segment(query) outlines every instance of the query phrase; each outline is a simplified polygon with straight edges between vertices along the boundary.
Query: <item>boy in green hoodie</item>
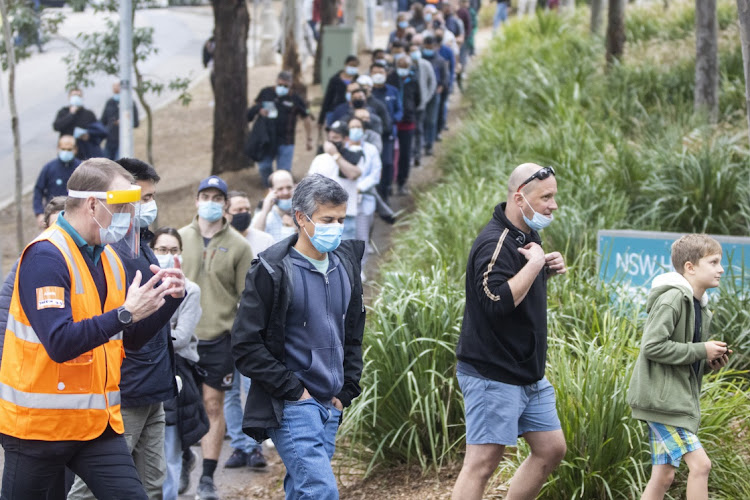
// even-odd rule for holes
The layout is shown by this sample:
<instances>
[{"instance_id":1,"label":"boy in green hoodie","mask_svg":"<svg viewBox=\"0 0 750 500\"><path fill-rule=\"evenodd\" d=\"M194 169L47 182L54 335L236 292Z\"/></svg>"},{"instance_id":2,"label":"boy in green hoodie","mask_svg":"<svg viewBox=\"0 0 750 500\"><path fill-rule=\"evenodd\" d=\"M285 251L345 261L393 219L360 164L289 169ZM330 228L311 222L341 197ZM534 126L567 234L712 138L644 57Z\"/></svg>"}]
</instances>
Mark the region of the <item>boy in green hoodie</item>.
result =
<instances>
[{"instance_id":1,"label":"boy in green hoodie","mask_svg":"<svg viewBox=\"0 0 750 500\"><path fill-rule=\"evenodd\" d=\"M641 500L662 499L673 482L675 473L683 457L689 468L687 500L708 499L708 479L711 463L696 435L700 419L700 387L706 364L715 371L726 365L730 351L725 342L708 340L711 313L707 308L706 289L717 287L724 270L721 265L722 250L718 241L703 234L689 234L675 241L671 248L671 261L676 271L655 277L647 304L648 317L644 329L641 351L635 365L628 393L628 402L632 409L633 417L648 422L652 458L652 474Z\"/></svg>"}]
</instances>

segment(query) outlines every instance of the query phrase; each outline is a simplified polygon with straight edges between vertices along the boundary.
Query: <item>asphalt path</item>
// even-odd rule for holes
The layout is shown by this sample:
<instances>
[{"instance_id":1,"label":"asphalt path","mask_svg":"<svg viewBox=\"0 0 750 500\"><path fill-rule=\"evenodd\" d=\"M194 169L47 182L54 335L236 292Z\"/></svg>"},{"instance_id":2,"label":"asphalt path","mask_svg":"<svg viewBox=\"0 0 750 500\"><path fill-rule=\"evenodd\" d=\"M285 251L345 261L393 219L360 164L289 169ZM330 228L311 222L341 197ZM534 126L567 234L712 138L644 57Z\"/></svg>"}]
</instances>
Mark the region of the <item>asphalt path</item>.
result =
<instances>
[{"instance_id":1,"label":"asphalt path","mask_svg":"<svg viewBox=\"0 0 750 500\"><path fill-rule=\"evenodd\" d=\"M31 190L43 165L55 157L58 134L51 128L57 111L68 103L66 89L67 73L63 57L74 50L73 46L79 33L91 33L105 29L107 14L95 14L90 9L79 14L63 8L66 18L58 35L45 45L43 53L37 53L34 47L32 57L20 62L16 69L16 101L20 125L24 192ZM213 30L213 15L211 6L203 7L181 7L141 10L136 13L135 27L154 27L154 45L160 50L143 64L143 72L150 78L166 83L178 76L194 80L205 75L201 57L202 45ZM14 186L14 165L13 142L10 120L7 73L3 73L0 85L0 185L0 209L13 202ZM116 78L102 74L93 76L94 86L84 89L84 106L90 109L99 117L106 101L112 95L111 87ZM158 96L150 94L149 101L156 109L176 98L175 92L166 91Z\"/></svg>"}]
</instances>

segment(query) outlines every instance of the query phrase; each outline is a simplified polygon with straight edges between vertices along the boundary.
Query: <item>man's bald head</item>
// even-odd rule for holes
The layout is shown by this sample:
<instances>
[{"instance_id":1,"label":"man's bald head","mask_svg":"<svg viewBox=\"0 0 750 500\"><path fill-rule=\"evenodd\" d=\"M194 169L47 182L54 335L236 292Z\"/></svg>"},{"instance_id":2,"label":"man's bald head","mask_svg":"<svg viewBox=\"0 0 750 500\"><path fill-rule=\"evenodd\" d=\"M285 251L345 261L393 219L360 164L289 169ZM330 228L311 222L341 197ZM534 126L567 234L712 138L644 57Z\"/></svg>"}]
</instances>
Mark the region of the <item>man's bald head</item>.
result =
<instances>
[{"instance_id":1,"label":"man's bald head","mask_svg":"<svg viewBox=\"0 0 750 500\"><path fill-rule=\"evenodd\" d=\"M518 189L521 184L535 173L544 167L534 163L525 163L516 167L511 174L508 183L508 202L512 199L514 194Z\"/></svg>"},{"instance_id":2,"label":"man's bald head","mask_svg":"<svg viewBox=\"0 0 750 500\"><path fill-rule=\"evenodd\" d=\"M291 173L286 170L281 169L275 171L268 177L269 185L272 189L276 187L276 184L285 183L288 181L289 183L293 183L293 178Z\"/></svg>"}]
</instances>

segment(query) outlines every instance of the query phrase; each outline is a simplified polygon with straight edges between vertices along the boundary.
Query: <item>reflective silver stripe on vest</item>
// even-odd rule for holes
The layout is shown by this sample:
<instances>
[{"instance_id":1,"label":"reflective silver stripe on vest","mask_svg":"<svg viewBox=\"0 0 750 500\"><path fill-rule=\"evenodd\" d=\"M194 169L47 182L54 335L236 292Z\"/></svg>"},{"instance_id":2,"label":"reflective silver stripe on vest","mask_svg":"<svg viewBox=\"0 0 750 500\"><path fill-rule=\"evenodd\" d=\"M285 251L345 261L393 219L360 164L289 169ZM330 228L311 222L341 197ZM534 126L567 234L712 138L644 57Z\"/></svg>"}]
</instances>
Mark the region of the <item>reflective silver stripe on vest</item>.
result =
<instances>
[{"instance_id":1,"label":"reflective silver stripe on vest","mask_svg":"<svg viewBox=\"0 0 750 500\"><path fill-rule=\"evenodd\" d=\"M121 331L116 334L110 337L110 340L115 340L115 341L119 340L119 341L123 340L123 332Z\"/></svg>"},{"instance_id":2,"label":"reflective silver stripe on vest","mask_svg":"<svg viewBox=\"0 0 750 500\"><path fill-rule=\"evenodd\" d=\"M0 399L7 401L17 406L35 409L50 409L83 410L89 409L98 410L102 410L106 409L106 401L104 395L100 394L51 394L29 393L21 391L7 385L0 383Z\"/></svg>"},{"instance_id":3,"label":"reflective silver stripe on vest","mask_svg":"<svg viewBox=\"0 0 750 500\"><path fill-rule=\"evenodd\" d=\"M121 400L120 391L113 391L115 392L111 392L107 393L107 398L109 402L109 406L116 406L121 404Z\"/></svg>"},{"instance_id":4,"label":"reflective silver stripe on vest","mask_svg":"<svg viewBox=\"0 0 750 500\"><path fill-rule=\"evenodd\" d=\"M24 341L37 344L41 343L37 335L31 326L28 326L15 319L12 314L9 314L6 328L14 333L17 338Z\"/></svg>"},{"instance_id":5,"label":"reflective silver stripe on vest","mask_svg":"<svg viewBox=\"0 0 750 500\"><path fill-rule=\"evenodd\" d=\"M118 291L123 289L123 285L118 265L117 264L117 258L114 251L109 246L105 246L104 251L107 256L107 262L108 262L115 280Z\"/></svg>"},{"instance_id":6,"label":"reflective silver stripe on vest","mask_svg":"<svg viewBox=\"0 0 750 500\"><path fill-rule=\"evenodd\" d=\"M50 232L49 237L50 240L57 244L67 257L74 274L75 288L75 293L79 295L84 293L84 286L81 278L81 274L76 264L76 261L73 257L67 241L61 232L62 230L57 229Z\"/></svg>"}]
</instances>

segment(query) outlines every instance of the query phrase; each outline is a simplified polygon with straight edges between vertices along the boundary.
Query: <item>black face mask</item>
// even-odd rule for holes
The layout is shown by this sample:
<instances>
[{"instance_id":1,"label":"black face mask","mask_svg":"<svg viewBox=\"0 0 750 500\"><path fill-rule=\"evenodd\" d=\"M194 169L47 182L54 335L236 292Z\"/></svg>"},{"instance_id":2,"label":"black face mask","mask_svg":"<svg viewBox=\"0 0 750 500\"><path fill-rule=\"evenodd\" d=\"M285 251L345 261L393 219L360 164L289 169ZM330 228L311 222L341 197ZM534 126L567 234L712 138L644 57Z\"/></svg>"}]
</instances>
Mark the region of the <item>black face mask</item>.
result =
<instances>
[{"instance_id":1,"label":"black face mask","mask_svg":"<svg viewBox=\"0 0 750 500\"><path fill-rule=\"evenodd\" d=\"M249 212L242 212L235 214L233 214L231 224L238 232L243 232L249 227L251 219Z\"/></svg>"},{"instance_id":2,"label":"black face mask","mask_svg":"<svg viewBox=\"0 0 750 500\"><path fill-rule=\"evenodd\" d=\"M353 108L358 109L364 108L365 106L365 100L361 99L354 99L351 101L352 103Z\"/></svg>"},{"instance_id":3,"label":"black face mask","mask_svg":"<svg viewBox=\"0 0 750 500\"><path fill-rule=\"evenodd\" d=\"M343 158L349 163L353 165L357 165L360 160L363 156L363 151L352 151L346 148L340 144L337 145L337 149Z\"/></svg>"}]
</instances>

